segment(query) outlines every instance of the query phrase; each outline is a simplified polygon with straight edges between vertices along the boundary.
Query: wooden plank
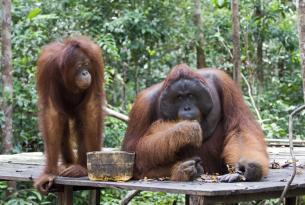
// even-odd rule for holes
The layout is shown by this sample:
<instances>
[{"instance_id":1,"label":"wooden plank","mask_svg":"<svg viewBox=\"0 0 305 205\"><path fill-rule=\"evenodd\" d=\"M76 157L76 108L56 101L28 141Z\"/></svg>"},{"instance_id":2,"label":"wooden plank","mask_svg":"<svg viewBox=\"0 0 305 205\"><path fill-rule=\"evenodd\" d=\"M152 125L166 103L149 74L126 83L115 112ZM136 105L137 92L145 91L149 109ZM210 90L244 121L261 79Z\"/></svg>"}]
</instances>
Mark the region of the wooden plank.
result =
<instances>
[{"instance_id":1,"label":"wooden plank","mask_svg":"<svg viewBox=\"0 0 305 205\"><path fill-rule=\"evenodd\" d=\"M280 197L282 191L272 191L270 192L255 193L247 194L228 195L226 196L204 196L205 203L207 203L214 204L218 202L233 203L244 201L248 201L261 200L275 198L279 198L279 195ZM287 194L287 198L294 198L297 196L305 195L304 194L304 189L296 189L289 191Z\"/></svg>"},{"instance_id":2,"label":"wooden plank","mask_svg":"<svg viewBox=\"0 0 305 205\"><path fill-rule=\"evenodd\" d=\"M256 199L262 199L279 197L292 172L291 168L270 170L270 174L260 182L223 183L208 183L195 181L191 182L183 182L161 181L154 180L142 181L114 182L107 182L91 181L86 177L78 178L56 177L55 182L56 186L71 186L73 190L80 189L91 189L107 187L110 188L120 188L136 190L155 191L192 195L203 196L206 203L213 203L217 201L233 202L240 201L246 201ZM17 155L0 155L0 180L27 181L32 181L39 176L44 167L39 163L43 161L43 155L40 153L22 153ZM288 192L289 196L305 195L305 169L299 169L298 173L295 178ZM269 147L268 150L270 158L270 161L277 160L286 161L290 159L289 152L289 148L285 147ZM297 147L294 150L299 163L305 162L305 148Z\"/></svg>"},{"instance_id":3,"label":"wooden plank","mask_svg":"<svg viewBox=\"0 0 305 205\"><path fill-rule=\"evenodd\" d=\"M6 155L0 155L0 162L12 163L19 164L25 164L40 165L44 165L45 163L44 154L41 152L24 152L22 153ZM103 151L118 151L118 149L116 148L103 148ZM58 161L61 162L61 159Z\"/></svg>"},{"instance_id":4,"label":"wooden plank","mask_svg":"<svg viewBox=\"0 0 305 205\"><path fill-rule=\"evenodd\" d=\"M282 155L287 156L287 155L289 156L290 155L290 151L289 147L268 147L267 150L269 155ZM305 157L305 147L294 147L294 153L298 155L303 156L304 159Z\"/></svg>"},{"instance_id":5,"label":"wooden plank","mask_svg":"<svg viewBox=\"0 0 305 205\"><path fill-rule=\"evenodd\" d=\"M23 153L11 155L0 155L0 162L13 163L15 164L44 165L44 157L43 153L39 152L30 152L28 153ZM289 158L290 154L289 148L287 147L268 147L268 152L270 156L279 157L285 157ZM294 147L294 152L296 156L299 156L305 160L305 147ZM104 148L104 150L115 150L112 148Z\"/></svg>"},{"instance_id":6,"label":"wooden plank","mask_svg":"<svg viewBox=\"0 0 305 205\"><path fill-rule=\"evenodd\" d=\"M283 190L287 179L290 177L291 171L290 168L271 170L268 177L259 182L224 183L208 183L195 181L193 182L183 182L161 181L152 180L150 181L139 181L117 182L107 182L91 181L86 177L79 178L57 177L54 182L59 185L64 185L88 187L95 187L100 188L104 187L113 188L120 188L141 190L150 191L157 191L175 193L181 193L193 195L215 196L220 195L233 195L245 193L260 193L270 191L279 191ZM0 163L0 179L6 180L27 181L32 181L39 176L43 166L14 164L6 163ZM295 179L290 189L305 188L305 174L298 174Z\"/></svg>"},{"instance_id":7,"label":"wooden plank","mask_svg":"<svg viewBox=\"0 0 305 205\"><path fill-rule=\"evenodd\" d=\"M26 153L22 153L11 155L0 155L0 162L12 163L29 164L44 165L44 156L42 152L30 152ZM288 147L269 147L267 148L269 155L289 156L290 155L290 151ZM305 160L305 144L304 147L295 147L294 150L294 154L302 156ZM107 148L102 149L105 150L115 150L117 149Z\"/></svg>"},{"instance_id":8,"label":"wooden plank","mask_svg":"<svg viewBox=\"0 0 305 205\"><path fill-rule=\"evenodd\" d=\"M11 155L0 155L0 162L15 163L27 164L44 165L44 156L42 152L30 152L26 153L22 153Z\"/></svg>"},{"instance_id":9,"label":"wooden plank","mask_svg":"<svg viewBox=\"0 0 305 205\"><path fill-rule=\"evenodd\" d=\"M265 139L266 142L268 146L287 146L288 148L289 144L289 139ZM296 147L305 147L305 140L301 140L295 139L293 141L293 145Z\"/></svg>"}]
</instances>

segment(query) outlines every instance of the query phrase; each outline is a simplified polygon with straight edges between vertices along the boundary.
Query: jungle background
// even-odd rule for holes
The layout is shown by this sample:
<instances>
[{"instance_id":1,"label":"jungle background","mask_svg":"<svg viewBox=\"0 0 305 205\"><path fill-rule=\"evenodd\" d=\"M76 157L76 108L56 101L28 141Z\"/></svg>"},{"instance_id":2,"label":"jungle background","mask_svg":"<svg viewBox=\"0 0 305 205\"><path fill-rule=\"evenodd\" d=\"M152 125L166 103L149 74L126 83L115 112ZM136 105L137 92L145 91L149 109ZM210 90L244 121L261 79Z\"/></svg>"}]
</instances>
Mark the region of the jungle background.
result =
<instances>
[{"instance_id":1,"label":"jungle background","mask_svg":"<svg viewBox=\"0 0 305 205\"><path fill-rule=\"evenodd\" d=\"M52 41L82 34L90 36L103 49L105 64L105 85L108 107L119 112L127 115L136 94L142 89L162 80L174 65L184 62L195 69L199 66L220 68L233 75L232 13L230 0L211 0L191 1L183 0L61 0L12 0L12 28L11 32L13 81L13 94L8 96L1 80L0 83L0 103L4 101L9 102L12 107L13 138L10 153L43 151L43 142L37 128L37 97L35 83L36 61L42 46ZM244 0L239 3L241 74L240 84L246 101L263 128L267 138L287 138L289 113L304 102L302 88L302 79L297 22L297 7L295 1L285 0ZM8 184L0 181L0 204L54 204L56 196L51 194L46 197L42 196L28 183L17 183L17 189L7 195ZM105 123L104 143L105 147L119 147L126 128L126 123L108 116ZM132 200L131 204L183 204L184 196L180 195L161 193L143 192ZM101 204L118 204L127 191L103 188L101 198ZM304 117L299 117L296 122L295 139L304 139ZM87 191L82 191L75 195L74 204L87 204L89 195ZM5 123L4 111L0 109L0 124L2 128ZM199 10L201 20L198 25L195 12ZM268 200L264 204L276 204L277 200ZM203 53L202 61L198 62L198 52ZM5 135L0 131L1 139ZM252 202L255 204L263 202Z\"/></svg>"}]
</instances>

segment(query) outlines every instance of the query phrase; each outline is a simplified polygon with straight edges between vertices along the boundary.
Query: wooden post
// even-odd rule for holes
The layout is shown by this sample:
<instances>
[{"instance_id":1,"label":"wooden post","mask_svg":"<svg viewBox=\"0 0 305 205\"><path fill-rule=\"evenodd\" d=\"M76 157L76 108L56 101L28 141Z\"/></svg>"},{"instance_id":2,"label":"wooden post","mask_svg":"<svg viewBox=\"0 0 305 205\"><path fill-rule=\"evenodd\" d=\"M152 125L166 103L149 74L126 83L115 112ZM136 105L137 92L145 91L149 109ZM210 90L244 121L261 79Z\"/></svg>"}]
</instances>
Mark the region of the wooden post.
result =
<instances>
[{"instance_id":1,"label":"wooden post","mask_svg":"<svg viewBox=\"0 0 305 205\"><path fill-rule=\"evenodd\" d=\"M58 204L61 205L73 205L73 186L71 186L65 185L63 191L64 192L59 192L58 195Z\"/></svg>"},{"instance_id":2,"label":"wooden post","mask_svg":"<svg viewBox=\"0 0 305 205\"><path fill-rule=\"evenodd\" d=\"M186 205L208 205L208 203L204 203L204 197L197 196L193 195L186 195L185 202Z\"/></svg>"},{"instance_id":3,"label":"wooden post","mask_svg":"<svg viewBox=\"0 0 305 205\"><path fill-rule=\"evenodd\" d=\"M93 205L99 205L100 203L100 188L96 188L98 189L91 190L90 193L90 203L88 204Z\"/></svg>"},{"instance_id":4,"label":"wooden post","mask_svg":"<svg viewBox=\"0 0 305 205\"><path fill-rule=\"evenodd\" d=\"M296 201L297 203L297 198L295 197L288 197L286 198L285 199L285 205L296 205L297 204Z\"/></svg>"}]
</instances>

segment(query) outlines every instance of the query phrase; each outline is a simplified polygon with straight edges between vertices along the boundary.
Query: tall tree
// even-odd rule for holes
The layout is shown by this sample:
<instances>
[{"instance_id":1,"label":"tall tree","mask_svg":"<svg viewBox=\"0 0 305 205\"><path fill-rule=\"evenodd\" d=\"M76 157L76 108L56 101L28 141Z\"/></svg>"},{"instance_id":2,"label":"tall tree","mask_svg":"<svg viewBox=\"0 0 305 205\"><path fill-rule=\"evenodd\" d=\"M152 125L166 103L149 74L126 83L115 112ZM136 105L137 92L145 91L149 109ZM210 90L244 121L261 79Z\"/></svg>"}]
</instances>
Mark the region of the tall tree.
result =
<instances>
[{"instance_id":1,"label":"tall tree","mask_svg":"<svg viewBox=\"0 0 305 205\"><path fill-rule=\"evenodd\" d=\"M234 66L233 71L233 78L238 85L240 84L241 75L240 72L241 63L240 50L240 32L239 13L239 9L238 0L233 0L231 1L232 17L232 29L233 49L233 62Z\"/></svg>"},{"instance_id":2,"label":"tall tree","mask_svg":"<svg viewBox=\"0 0 305 205\"><path fill-rule=\"evenodd\" d=\"M196 36L197 40L196 42L197 60L197 68L202 68L206 66L204 48L204 39L203 26L203 22L201 14L201 5L200 0L193 0L194 5L193 16L193 22L197 29Z\"/></svg>"},{"instance_id":3,"label":"tall tree","mask_svg":"<svg viewBox=\"0 0 305 205\"><path fill-rule=\"evenodd\" d=\"M299 39L300 55L301 61L301 65L303 80L303 91L304 103L305 101L305 0L299 0L298 3L299 4L298 11L298 23Z\"/></svg>"},{"instance_id":4,"label":"tall tree","mask_svg":"<svg viewBox=\"0 0 305 205\"><path fill-rule=\"evenodd\" d=\"M13 110L12 101L13 92L12 69L12 62L11 39L11 0L2 0L2 34L1 32L2 40L2 57L1 61L3 90L3 99L1 104L1 108L4 113L4 125L2 125L3 144L3 148L4 148L3 152L6 153L10 152L12 148L12 140L13 136L12 129L12 114Z\"/></svg>"},{"instance_id":5,"label":"tall tree","mask_svg":"<svg viewBox=\"0 0 305 205\"><path fill-rule=\"evenodd\" d=\"M254 17L257 21L256 42L256 71L258 83L258 93L261 94L263 90L264 77L263 72L263 42L264 38L263 37L262 22L263 14L262 9L262 5L261 0L256 0L255 5L254 13Z\"/></svg>"}]
</instances>

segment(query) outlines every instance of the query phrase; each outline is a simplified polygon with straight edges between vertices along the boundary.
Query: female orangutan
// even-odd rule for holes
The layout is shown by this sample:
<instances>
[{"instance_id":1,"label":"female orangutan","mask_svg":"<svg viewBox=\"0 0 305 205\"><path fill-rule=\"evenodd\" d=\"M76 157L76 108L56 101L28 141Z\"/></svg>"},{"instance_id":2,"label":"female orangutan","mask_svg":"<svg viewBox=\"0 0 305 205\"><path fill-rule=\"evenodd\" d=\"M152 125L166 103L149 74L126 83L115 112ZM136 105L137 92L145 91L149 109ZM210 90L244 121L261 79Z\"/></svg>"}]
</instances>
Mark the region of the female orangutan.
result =
<instances>
[{"instance_id":1,"label":"female orangutan","mask_svg":"<svg viewBox=\"0 0 305 205\"><path fill-rule=\"evenodd\" d=\"M52 185L56 175L62 176L77 177L87 175L86 164L86 153L90 151L96 151L101 149L103 120L102 106L104 97L103 88L103 70L104 68L100 48L94 43L86 37L79 37L77 38L67 39L63 42L53 42L44 47L38 60L37 67L37 80L39 119L40 130L43 135L46 159L46 166L44 172L35 182L35 187L41 192L46 194ZM75 158L71 143L71 136L76 137L77 151L77 158ZM60 155L62 156L63 164L58 167L57 163Z\"/></svg>"}]
</instances>

